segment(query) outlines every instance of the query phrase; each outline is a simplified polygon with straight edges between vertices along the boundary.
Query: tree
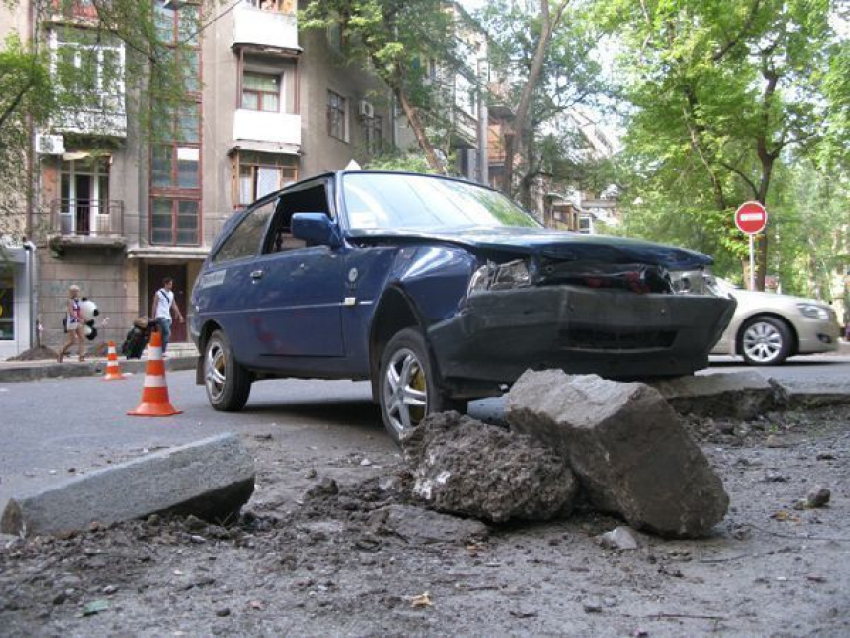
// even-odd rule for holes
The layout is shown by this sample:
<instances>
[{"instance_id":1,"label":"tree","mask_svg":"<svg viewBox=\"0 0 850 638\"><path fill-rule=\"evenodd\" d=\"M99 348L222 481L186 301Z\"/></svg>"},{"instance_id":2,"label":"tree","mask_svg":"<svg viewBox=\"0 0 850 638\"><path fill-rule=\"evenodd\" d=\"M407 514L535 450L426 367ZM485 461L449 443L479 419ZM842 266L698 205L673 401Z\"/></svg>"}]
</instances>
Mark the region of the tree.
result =
<instances>
[{"instance_id":1,"label":"tree","mask_svg":"<svg viewBox=\"0 0 850 638\"><path fill-rule=\"evenodd\" d=\"M625 92L633 109L628 121L627 147L637 162L644 183L651 182L658 192L680 191L683 184L690 186L678 203L688 203L694 210L694 222L714 231L718 212L729 229L734 208L746 199L755 199L772 208L773 176L784 157L811 155L823 140L823 126L829 116L829 101L824 97L823 84L830 60L838 51L838 43L829 21L831 6L829 0L728 0L706 3L696 0L641 0L617 0L599 5L607 27L619 34L624 47L621 68ZM768 237L772 237L772 226L759 238L758 287L763 290L768 257ZM710 203L701 196L706 192L712 194Z\"/></svg>"},{"instance_id":2,"label":"tree","mask_svg":"<svg viewBox=\"0 0 850 638\"><path fill-rule=\"evenodd\" d=\"M25 204L27 185L25 165L26 159L25 152L30 143L32 127L44 123L53 109L56 99L46 56L21 42L20 37L13 33L6 40L0 54L0 235L6 234L16 236L23 232L21 217L17 214Z\"/></svg>"},{"instance_id":3,"label":"tree","mask_svg":"<svg viewBox=\"0 0 850 638\"><path fill-rule=\"evenodd\" d=\"M378 77L390 89L405 115L430 167L442 173L445 169L438 157L427 130L427 118L434 110L434 105L430 103L431 94L426 82L429 62L435 61L450 67L454 65L451 15L445 10L441 0L417 0L406 2L395 0L312 0L303 12L302 27L316 29L339 26L350 63L370 66Z\"/></svg>"}]
</instances>

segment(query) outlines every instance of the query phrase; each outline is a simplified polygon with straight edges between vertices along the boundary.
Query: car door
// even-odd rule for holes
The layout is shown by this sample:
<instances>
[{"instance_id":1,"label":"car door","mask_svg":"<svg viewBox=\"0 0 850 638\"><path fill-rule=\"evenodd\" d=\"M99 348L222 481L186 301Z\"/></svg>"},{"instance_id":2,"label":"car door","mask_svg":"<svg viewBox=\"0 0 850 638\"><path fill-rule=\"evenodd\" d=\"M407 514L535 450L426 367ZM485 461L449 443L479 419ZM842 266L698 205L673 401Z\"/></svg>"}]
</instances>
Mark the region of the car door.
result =
<instances>
[{"instance_id":1,"label":"car door","mask_svg":"<svg viewBox=\"0 0 850 638\"><path fill-rule=\"evenodd\" d=\"M231 344L236 360L246 365L257 359L258 354L254 349L249 328L258 304L250 275L261 252L268 226L277 208L278 198L273 196L259 201L249 208L228 236L216 250L197 283L197 311L201 320L212 319L223 328Z\"/></svg>"},{"instance_id":2,"label":"car door","mask_svg":"<svg viewBox=\"0 0 850 638\"><path fill-rule=\"evenodd\" d=\"M332 216L326 182L320 181L295 190L283 192L263 245L263 254L253 262L249 275L251 296L255 303L253 312L247 318L246 336L251 342L249 350L257 355L252 363L255 367L283 371L309 371L312 364L310 359L343 357L345 353L341 324L341 310L344 296L343 269L344 255L342 249L332 249L326 246L310 246L291 235L291 218L295 212L319 212Z\"/></svg>"}]
</instances>

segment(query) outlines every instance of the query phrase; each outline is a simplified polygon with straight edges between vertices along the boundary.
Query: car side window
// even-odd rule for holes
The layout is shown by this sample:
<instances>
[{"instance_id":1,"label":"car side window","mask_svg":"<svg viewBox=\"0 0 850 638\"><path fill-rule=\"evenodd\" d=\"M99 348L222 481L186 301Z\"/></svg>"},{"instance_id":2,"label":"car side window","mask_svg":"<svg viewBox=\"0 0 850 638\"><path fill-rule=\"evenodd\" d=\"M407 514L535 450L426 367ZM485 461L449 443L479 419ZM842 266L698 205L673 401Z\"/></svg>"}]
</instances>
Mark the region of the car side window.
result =
<instances>
[{"instance_id":1,"label":"car side window","mask_svg":"<svg viewBox=\"0 0 850 638\"><path fill-rule=\"evenodd\" d=\"M291 227L291 221L294 214L300 212L320 212L332 217L324 184L320 184L290 192L285 192L281 195L274 218L269 228L269 233L264 248L265 253L280 252L305 247L306 241L293 237Z\"/></svg>"},{"instance_id":2,"label":"car side window","mask_svg":"<svg viewBox=\"0 0 850 638\"><path fill-rule=\"evenodd\" d=\"M254 255L258 252L269 220L278 205L278 200L274 199L257 207L249 212L225 241L215 255L212 261L216 264L231 260Z\"/></svg>"}]
</instances>

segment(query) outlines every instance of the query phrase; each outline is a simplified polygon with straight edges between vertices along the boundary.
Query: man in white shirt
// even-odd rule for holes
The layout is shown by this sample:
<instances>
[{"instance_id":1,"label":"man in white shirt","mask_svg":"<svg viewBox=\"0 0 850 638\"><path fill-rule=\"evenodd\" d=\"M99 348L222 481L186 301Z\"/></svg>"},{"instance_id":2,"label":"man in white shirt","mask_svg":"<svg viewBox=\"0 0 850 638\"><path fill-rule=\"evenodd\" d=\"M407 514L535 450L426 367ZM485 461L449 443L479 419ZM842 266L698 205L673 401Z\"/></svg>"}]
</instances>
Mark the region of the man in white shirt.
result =
<instances>
[{"instance_id":1,"label":"man in white shirt","mask_svg":"<svg viewBox=\"0 0 850 638\"><path fill-rule=\"evenodd\" d=\"M182 324L185 320L174 301L173 284L173 280L169 277L165 277L162 282L162 287L154 295L152 302L152 310L151 315L156 323L161 334L162 342L162 352L165 353L171 332L172 318L171 314L173 310L173 313Z\"/></svg>"}]
</instances>

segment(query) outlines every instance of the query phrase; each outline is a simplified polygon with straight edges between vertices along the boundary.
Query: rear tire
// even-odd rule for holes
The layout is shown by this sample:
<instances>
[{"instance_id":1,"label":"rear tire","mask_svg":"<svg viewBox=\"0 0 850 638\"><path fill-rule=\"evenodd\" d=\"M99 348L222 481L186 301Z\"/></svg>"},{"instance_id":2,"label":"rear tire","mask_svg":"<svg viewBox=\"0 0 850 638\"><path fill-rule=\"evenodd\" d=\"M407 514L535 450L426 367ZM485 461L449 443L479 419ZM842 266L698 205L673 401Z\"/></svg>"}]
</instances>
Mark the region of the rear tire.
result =
<instances>
[{"instance_id":1,"label":"rear tire","mask_svg":"<svg viewBox=\"0 0 850 638\"><path fill-rule=\"evenodd\" d=\"M422 333L418 328L406 328L393 335L383 352L380 369L379 394L382 418L385 428L395 442L399 443L403 435L420 424L427 415L450 410L463 411L466 403L451 398L440 389L436 379L436 368Z\"/></svg>"},{"instance_id":2,"label":"rear tire","mask_svg":"<svg viewBox=\"0 0 850 638\"><path fill-rule=\"evenodd\" d=\"M740 352L747 364L767 366L782 364L790 354L792 345L792 335L784 321L773 317L762 316L750 318L743 326L740 335Z\"/></svg>"},{"instance_id":3,"label":"rear tire","mask_svg":"<svg viewBox=\"0 0 850 638\"><path fill-rule=\"evenodd\" d=\"M214 409L221 411L238 411L242 409L248 400L251 387L251 377L249 372L235 360L229 341L223 330L215 330L205 345L204 364L204 382L209 402Z\"/></svg>"}]
</instances>

